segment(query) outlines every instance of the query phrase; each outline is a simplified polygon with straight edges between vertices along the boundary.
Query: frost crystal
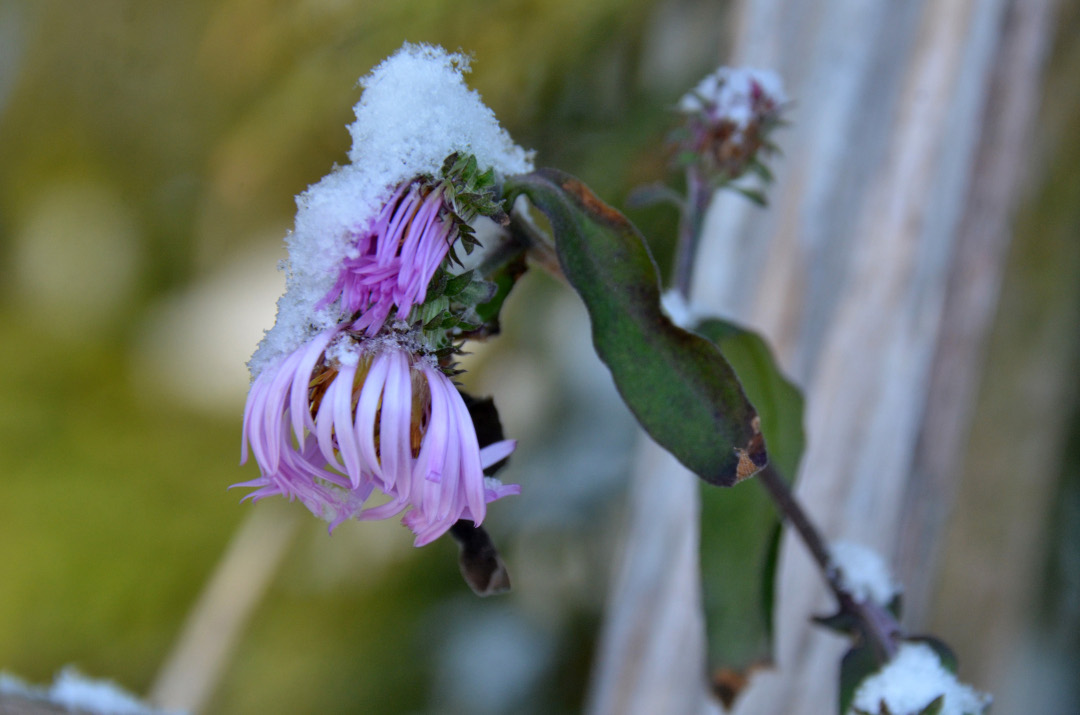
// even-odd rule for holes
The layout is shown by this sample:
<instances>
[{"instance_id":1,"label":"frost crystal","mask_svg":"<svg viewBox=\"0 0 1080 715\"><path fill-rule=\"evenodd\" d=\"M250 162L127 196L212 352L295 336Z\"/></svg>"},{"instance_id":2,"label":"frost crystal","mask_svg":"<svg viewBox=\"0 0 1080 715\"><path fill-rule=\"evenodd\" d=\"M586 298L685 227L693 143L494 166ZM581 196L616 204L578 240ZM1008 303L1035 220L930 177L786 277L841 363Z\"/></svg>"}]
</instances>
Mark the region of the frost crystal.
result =
<instances>
[{"instance_id":1,"label":"frost crystal","mask_svg":"<svg viewBox=\"0 0 1080 715\"><path fill-rule=\"evenodd\" d=\"M929 646L919 643L905 643L900 648L896 656L879 672L863 681L858 688L848 715L861 711L874 714L886 712L896 715L917 715L938 697L944 695L944 700L940 715L982 715L992 700L990 695L979 692L957 680L942 664L936 653Z\"/></svg>"},{"instance_id":2,"label":"frost crystal","mask_svg":"<svg viewBox=\"0 0 1080 715\"><path fill-rule=\"evenodd\" d=\"M885 607L901 591L893 579L883 558L873 550L858 544L847 542L835 542L830 547L830 556L833 566L838 570L842 587L858 601L870 600Z\"/></svg>"},{"instance_id":3,"label":"frost crystal","mask_svg":"<svg viewBox=\"0 0 1080 715\"><path fill-rule=\"evenodd\" d=\"M339 266L355 252L355 238L368 232L398 187L419 177L436 175L446 157L455 152L474 155L482 171L491 168L504 175L528 172L532 167L532 154L515 145L477 93L465 85L463 74L469 70L469 57L431 46L407 44L359 81L365 92L355 107L356 121L348 127L353 139L348 165L339 167L297 197L298 210L294 229L288 237L287 290L279 301L276 325L267 333L249 364L253 378L324 330L337 324L342 316L332 305L319 304L339 279Z\"/></svg>"}]
</instances>

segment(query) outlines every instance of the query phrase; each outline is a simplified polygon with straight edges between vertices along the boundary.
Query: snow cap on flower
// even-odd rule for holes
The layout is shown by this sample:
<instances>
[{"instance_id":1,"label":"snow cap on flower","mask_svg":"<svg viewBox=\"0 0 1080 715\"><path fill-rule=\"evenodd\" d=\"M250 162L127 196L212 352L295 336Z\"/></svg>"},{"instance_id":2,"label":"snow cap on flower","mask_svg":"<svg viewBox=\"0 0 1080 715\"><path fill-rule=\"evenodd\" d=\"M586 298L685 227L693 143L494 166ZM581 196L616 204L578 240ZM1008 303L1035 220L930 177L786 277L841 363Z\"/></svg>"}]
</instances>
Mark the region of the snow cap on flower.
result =
<instances>
[{"instance_id":1,"label":"snow cap on flower","mask_svg":"<svg viewBox=\"0 0 1080 715\"><path fill-rule=\"evenodd\" d=\"M474 155L481 170L491 169L507 175L531 171L532 154L515 145L477 94L466 86L463 75L469 68L469 57L428 45L407 44L359 81L365 91L355 107L356 121L348 127L354 141L349 156L351 163L337 168L297 197L298 210L294 229L288 237L287 290L278 303L278 317L248 365L254 377L342 319L340 312L323 300L333 290L344 261L357 257L357 238L369 232L387 203L402 186L424 175L437 175L446 157L455 152Z\"/></svg>"},{"instance_id":2,"label":"snow cap on flower","mask_svg":"<svg viewBox=\"0 0 1080 715\"><path fill-rule=\"evenodd\" d=\"M920 715L936 698L944 696L939 715L982 715L990 705L992 697L958 681L942 664L940 659L931 647L922 643L904 643L892 660L877 673L862 681L855 693L849 715L860 712L873 714L886 713L893 715Z\"/></svg>"},{"instance_id":3,"label":"snow cap on flower","mask_svg":"<svg viewBox=\"0 0 1080 715\"><path fill-rule=\"evenodd\" d=\"M708 179L729 182L739 178L756 165L763 169L761 158L775 149L768 138L771 132L779 123L787 100L779 78L774 72L745 68L721 67L701 81L696 87L681 98L677 108L683 114L684 134L678 141L679 163L687 166L698 165Z\"/></svg>"},{"instance_id":4,"label":"snow cap on flower","mask_svg":"<svg viewBox=\"0 0 1080 715\"><path fill-rule=\"evenodd\" d=\"M247 460L249 445L262 474L258 479L235 485L258 488L247 496L256 500L277 494L302 501L313 513L331 522L331 529L346 519L386 519L407 510L402 520L416 535L416 546L421 546L444 534L458 519L468 519L479 525L485 517L487 503L521 490L485 476L483 471L511 455L516 443L506 439L481 448L466 404L454 385L411 334L388 334L373 338L362 336L340 326L324 331L255 379L244 414L242 462ZM366 500L377 489L389 497L388 502L363 510Z\"/></svg>"},{"instance_id":5,"label":"snow cap on flower","mask_svg":"<svg viewBox=\"0 0 1080 715\"><path fill-rule=\"evenodd\" d=\"M729 121L740 129L744 129L763 114L775 111L787 101L780 78L775 72L750 68L735 68L722 66L699 82L697 86L681 98L678 107L681 112L689 114L703 113L713 122Z\"/></svg>"}]
</instances>

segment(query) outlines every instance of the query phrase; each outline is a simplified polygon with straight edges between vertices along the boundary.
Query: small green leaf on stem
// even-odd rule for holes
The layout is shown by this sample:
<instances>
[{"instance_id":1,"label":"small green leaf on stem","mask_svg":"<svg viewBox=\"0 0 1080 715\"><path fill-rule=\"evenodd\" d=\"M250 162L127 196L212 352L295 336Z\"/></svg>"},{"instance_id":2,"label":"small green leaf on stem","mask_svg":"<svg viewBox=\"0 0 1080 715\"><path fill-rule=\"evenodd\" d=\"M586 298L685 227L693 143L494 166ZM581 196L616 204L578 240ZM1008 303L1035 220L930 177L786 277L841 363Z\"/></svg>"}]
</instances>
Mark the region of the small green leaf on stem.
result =
<instances>
[{"instance_id":1,"label":"small green leaf on stem","mask_svg":"<svg viewBox=\"0 0 1080 715\"><path fill-rule=\"evenodd\" d=\"M839 715L846 715L851 708L857 689L863 681L874 674L881 666L870 647L864 644L860 644L846 652L841 661L840 674Z\"/></svg>"},{"instance_id":2,"label":"small green leaf on stem","mask_svg":"<svg viewBox=\"0 0 1080 715\"><path fill-rule=\"evenodd\" d=\"M940 695L928 704L924 709L920 711L919 715L940 715L944 707L944 695Z\"/></svg>"}]
</instances>

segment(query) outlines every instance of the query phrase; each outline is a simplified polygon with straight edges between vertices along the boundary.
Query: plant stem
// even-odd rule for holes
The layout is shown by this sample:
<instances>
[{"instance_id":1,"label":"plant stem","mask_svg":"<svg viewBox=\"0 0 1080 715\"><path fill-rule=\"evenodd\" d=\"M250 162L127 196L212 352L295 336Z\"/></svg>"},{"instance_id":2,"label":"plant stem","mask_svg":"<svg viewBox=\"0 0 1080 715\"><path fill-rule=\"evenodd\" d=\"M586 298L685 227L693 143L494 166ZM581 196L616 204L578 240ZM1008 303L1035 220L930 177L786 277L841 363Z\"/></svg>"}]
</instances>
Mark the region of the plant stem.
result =
<instances>
[{"instance_id":1,"label":"plant stem","mask_svg":"<svg viewBox=\"0 0 1080 715\"><path fill-rule=\"evenodd\" d=\"M700 170L695 164L686 170L687 196L680 221L677 248L676 246L674 285L685 301L689 299L694 265L703 221L712 193Z\"/></svg>"},{"instance_id":2,"label":"plant stem","mask_svg":"<svg viewBox=\"0 0 1080 715\"><path fill-rule=\"evenodd\" d=\"M800 505L784 480L771 465L767 465L757 476L783 517L793 525L825 576L831 589L836 593L840 588L838 575L832 565L830 556L825 542Z\"/></svg>"},{"instance_id":3,"label":"plant stem","mask_svg":"<svg viewBox=\"0 0 1080 715\"><path fill-rule=\"evenodd\" d=\"M506 243L494 257L481 266L481 275L485 269L489 271L525 252L527 257L551 275L565 283L566 279L563 273L553 241L550 236L546 235L526 218L514 211L510 213L511 219L508 228L511 240Z\"/></svg>"},{"instance_id":4,"label":"plant stem","mask_svg":"<svg viewBox=\"0 0 1080 715\"><path fill-rule=\"evenodd\" d=\"M864 635L874 648L879 661L887 661L895 655L897 648L897 639L902 631L893 616L881 605L871 600L857 600L845 588L840 579L840 575L832 560L824 540L781 476L769 464L757 476L784 519L793 525L819 567L830 589L838 600L841 611L852 615L858 619Z\"/></svg>"}]
</instances>

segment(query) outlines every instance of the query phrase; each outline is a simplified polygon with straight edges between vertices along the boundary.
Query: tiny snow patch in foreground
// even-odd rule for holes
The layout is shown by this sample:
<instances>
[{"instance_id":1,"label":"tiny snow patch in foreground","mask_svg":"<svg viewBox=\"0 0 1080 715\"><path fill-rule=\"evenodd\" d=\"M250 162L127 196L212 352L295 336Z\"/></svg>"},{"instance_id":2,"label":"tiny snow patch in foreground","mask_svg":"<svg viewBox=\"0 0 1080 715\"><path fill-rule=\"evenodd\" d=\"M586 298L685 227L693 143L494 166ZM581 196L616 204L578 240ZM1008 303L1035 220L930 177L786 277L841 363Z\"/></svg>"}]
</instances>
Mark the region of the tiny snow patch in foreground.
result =
<instances>
[{"instance_id":1,"label":"tiny snow patch in foreground","mask_svg":"<svg viewBox=\"0 0 1080 715\"><path fill-rule=\"evenodd\" d=\"M68 667L59 672L50 688L30 686L16 676L0 673L0 695L12 695L53 704L72 710L103 715L163 715L164 711L155 710L140 702L137 698L110 681L91 679L78 672L75 668Z\"/></svg>"}]
</instances>

